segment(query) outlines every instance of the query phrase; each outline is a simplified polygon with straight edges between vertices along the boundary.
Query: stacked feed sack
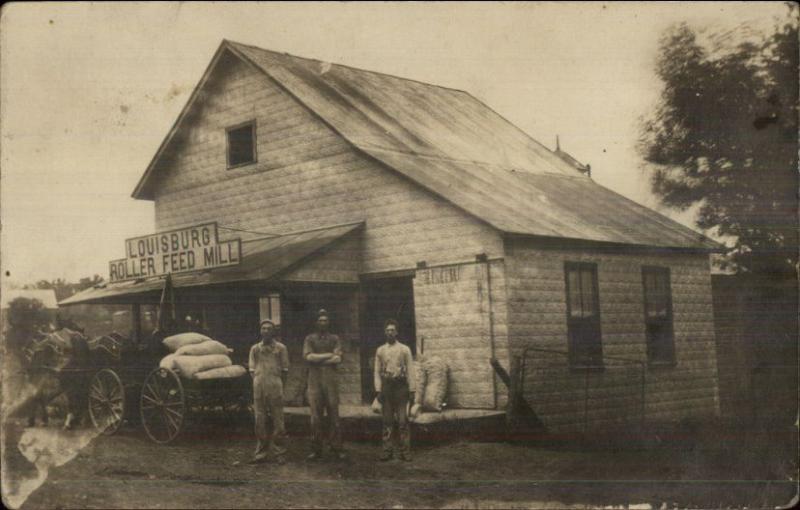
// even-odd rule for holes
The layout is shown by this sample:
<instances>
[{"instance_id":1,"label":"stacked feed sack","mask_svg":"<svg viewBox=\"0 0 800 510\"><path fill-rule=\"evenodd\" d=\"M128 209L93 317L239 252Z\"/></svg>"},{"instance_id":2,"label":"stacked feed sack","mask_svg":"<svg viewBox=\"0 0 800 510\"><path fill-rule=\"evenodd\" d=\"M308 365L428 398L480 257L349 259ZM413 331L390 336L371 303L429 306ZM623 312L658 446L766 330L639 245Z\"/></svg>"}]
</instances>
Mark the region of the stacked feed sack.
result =
<instances>
[{"instance_id":1,"label":"stacked feed sack","mask_svg":"<svg viewBox=\"0 0 800 510\"><path fill-rule=\"evenodd\" d=\"M435 412L441 412L446 406L446 397L448 389L448 365L443 359L437 356L429 357L425 357L419 355L417 361L414 363L416 371L417 390L411 412L412 416L416 416L420 411Z\"/></svg>"},{"instance_id":2,"label":"stacked feed sack","mask_svg":"<svg viewBox=\"0 0 800 510\"><path fill-rule=\"evenodd\" d=\"M198 333L184 333L165 338L163 343L173 353L164 357L160 363L160 367L176 371L184 378L195 379L215 379L240 377L248 372L242 365L233 365L228 353L233 351L220 342Z\"/></svg>"}]
</instances>

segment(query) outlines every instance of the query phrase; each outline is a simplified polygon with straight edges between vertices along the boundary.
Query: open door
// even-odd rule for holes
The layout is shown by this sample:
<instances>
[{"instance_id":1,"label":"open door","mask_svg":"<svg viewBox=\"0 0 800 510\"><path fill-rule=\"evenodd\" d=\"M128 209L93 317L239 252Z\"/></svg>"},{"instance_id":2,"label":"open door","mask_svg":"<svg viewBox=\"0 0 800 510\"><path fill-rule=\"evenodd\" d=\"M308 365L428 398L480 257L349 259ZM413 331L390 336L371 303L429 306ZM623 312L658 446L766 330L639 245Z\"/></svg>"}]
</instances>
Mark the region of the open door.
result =
<instances>
[{"instance_id":1,"label":"open door","mask_svg":"<svg viewBox=\"0 0 800 510\"><path fill-rule=\"evenodd\" d=\"M373 372L374 368L374 359L377 348L384 343L384 324L387 319L392 318L398 322L399 330L399 340L411 348L412 354L416 354L416 333L413 292L413 281L411 276L406 277L384 278L365 281L362 286L364 297L362 308L361 346L362 394L363 401L369 403L374 396Z\"/></svg>"}]
</instances>

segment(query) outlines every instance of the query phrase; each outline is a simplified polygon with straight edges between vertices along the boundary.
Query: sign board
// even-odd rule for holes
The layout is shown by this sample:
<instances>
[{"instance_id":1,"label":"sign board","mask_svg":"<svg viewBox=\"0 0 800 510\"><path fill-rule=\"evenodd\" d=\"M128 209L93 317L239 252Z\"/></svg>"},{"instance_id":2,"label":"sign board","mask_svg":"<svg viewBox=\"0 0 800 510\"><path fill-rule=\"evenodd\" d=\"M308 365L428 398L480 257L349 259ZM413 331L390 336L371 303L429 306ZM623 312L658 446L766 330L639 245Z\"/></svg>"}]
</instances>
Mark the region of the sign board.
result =
<instances>
[{"instance_id":1,"label":"sign board","mask_svg":"<svg viewBox=\"0 0 800 510\"><path fill-rule=\"evenodd\" d=\"M461 267L457 265L452 266L445 266L432 268L421 270L417 270L417 279L421 284L428 285L434 285L447 284L452 282L456 282L460 280L460 275Z\"/></svg>"},{"instance_id":2,"label":"sign board","mask_svg":"<svg viewBox=\"0 0 800 510\"><path fill-rule=\"evenodd\" d=\"M175 230L125 240L125 258L109 261L109 281L112 283L135 279L153 277L186 272L199 271L228 266L238 265L241 260L241 243L239 239L222 242L218 242L217 223L207 223Z\"/></svg>"}]
</instances>

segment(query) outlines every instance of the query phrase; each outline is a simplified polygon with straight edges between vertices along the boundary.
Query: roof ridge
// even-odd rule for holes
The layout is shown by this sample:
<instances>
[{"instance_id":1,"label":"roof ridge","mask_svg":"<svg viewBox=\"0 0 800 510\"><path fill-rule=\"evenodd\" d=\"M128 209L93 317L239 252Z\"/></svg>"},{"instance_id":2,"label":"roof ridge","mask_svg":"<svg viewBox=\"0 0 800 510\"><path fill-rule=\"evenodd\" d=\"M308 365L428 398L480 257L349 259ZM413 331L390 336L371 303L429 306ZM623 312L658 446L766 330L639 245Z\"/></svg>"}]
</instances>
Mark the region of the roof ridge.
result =
<instances>
[{"instance_id":1,"label":"roof ridge","mask_svg":"<svg viewBox=\"0 0 800 510\"><path fill-rule=\"evenodd\" d=\"M541 142L536 139L527 132L508 119L485 102L468 91L464 92L475 101L479 103L489 111L496 115L509 125L525 136L529 140L549 153L554 155L559 160L560 160L554 151L549 148Z\"/></svg>"},{"instance_id":2,"label":"roof ridge","mask_svg":"<svg viewBox=\"0 0 800 510\"><path fill-rule=\"evenodd\" d=\"M350 65L322 60L316 58L300 56L286 52L281 52L235 41L227 39L223 39L224 42L257 50L266 52L280 56L286 56L307 61L313 61L321 63L326 63L331 65L345 68L360 72L383 76L394 79L411 82L426 86L433 87L464 94L471 95L467 90L460 89L423 81L418 79L403 77L384 72L366 69Z\"/></svg>"},{"instance_id":3,"label":"roof ridge","mask_svg":"<svg viewBox=\"0 0 800 510\"><path fill-rule=\"evenodd\" d=\"M353 144L359 149L364 150L363 145L369 145L369 150L374 150L388 152L426 159L445 161L456 163L468 163L482 166L502 171L510 172L516 174L522 174L539 175L532 172L512 166L505 166L494 163L469 159L458 159L444 156L425 154L417 152L408 152L376 145L362 143L354 140ZM555 172L545 172L546 175L550 175L562 177L570 179L579 179L584 176L581 174L574 175Z\"/></svg>"}]
</instances>

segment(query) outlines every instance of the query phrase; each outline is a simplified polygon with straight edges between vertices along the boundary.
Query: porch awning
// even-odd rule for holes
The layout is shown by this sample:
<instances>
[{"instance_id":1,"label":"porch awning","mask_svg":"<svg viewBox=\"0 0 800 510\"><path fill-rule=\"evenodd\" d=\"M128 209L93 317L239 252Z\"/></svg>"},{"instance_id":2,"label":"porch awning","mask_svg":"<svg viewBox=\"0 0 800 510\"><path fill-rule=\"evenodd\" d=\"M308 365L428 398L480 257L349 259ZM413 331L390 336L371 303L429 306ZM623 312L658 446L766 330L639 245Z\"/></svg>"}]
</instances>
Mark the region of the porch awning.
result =
<instances>
[{"instance_id":1,"label":"porch awning","mask_svg":"<svg viewBox=\"0 0 800 510\"><path fill-rule=\"evenodd\" d=\"M329 245L363 226L363 221L261 239L242 241L242 260L239 265L219 268L200 272L172 274L172 280L174 288L184 288L253 281L264 281L275 279L287 270L297 267L308 258L316 254ZM81 304L121 304L141 302L149 295L158 295L164 286L164 277L158 277L149 279L103 284L87 289L59 302L59 306Z\"/></svg>"}]
</instances>

